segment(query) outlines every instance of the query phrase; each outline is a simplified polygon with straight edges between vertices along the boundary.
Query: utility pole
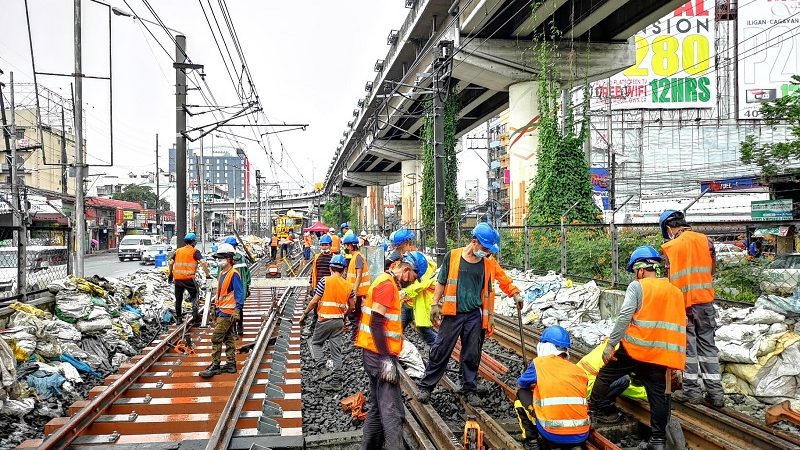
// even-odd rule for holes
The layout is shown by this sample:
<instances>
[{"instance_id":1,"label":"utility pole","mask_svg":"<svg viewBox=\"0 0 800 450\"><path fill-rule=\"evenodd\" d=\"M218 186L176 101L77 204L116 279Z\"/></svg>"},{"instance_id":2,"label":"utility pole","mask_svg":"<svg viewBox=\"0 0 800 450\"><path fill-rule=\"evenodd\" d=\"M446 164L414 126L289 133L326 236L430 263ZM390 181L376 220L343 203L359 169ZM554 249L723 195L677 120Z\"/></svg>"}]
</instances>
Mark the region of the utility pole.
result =
<instances>
[{"instance_id":1,"label":"utility pole","mask_svg":"<svg viewBox=\"0 0 800 450\"><path fill-rule=\"evenodd\" d=\"M257 199L257 234L260 238L262 235L261 210L261 172L257 169L255 172L256 177Z\"/></svg>"},{"instance_id":2,"label":"utility pole","mask_svg":"<svg viewBox=\"0 0 800 450\"><path fill-rule=\"evenodd\" d=\"M16 228L17 254L16 267L17 293L22 295L22 300L26 301L27 283L27 260L26 255L27 233L27 218L25 212L25 205L20 188L24 184L24 180L20 176L20 166L17 153L16 134L15 99L14 73L10 71L10 122L9 131L4 127L4 133L6 144L10 151L9 168L12 200L14 209L12 213L12 225ZM5 126L5 117L3 119Z\"/></svg>"},{"instance_id":3,"label":"utility pole","mask_svg":"<svg viewBox=\"0 0 800 450\"><path fill-rule=\"evenodd\" d=\"M437 264L441 266L446 250L446 240L444 170L444 100L448 93L444 92L443 83L444 73L447 61L452 52L452 41L441 41L438 45L438 54L434 64L434 86L433 99L434 131L433 135L434 143L435 211L436 258Z\"/></svg>"},{"instance_id":4,"label":"utility pole","mask_svg":"<svg viewBox=\"0 0 800 450\"><path fill-rule=\"evenodd\" d=\"M156 224L156 233L160 236L162 233L161 219L160 196L160 182L159 159L159 138L158 133L156 133L155 148L156 163L155 166L156 198L156 210L155 214Z\"/></svg>"},{"instance_id":5,"label":"utility pole","mask_svg":"<svg viewBox=\"0 0 800 450\"><path fill-rule=\"evenodd\" d=\"M66 196L67 192L68 182L67 161L66 140L65 115L63 105L61 111L61 126L62 131L61 142L61 187L62 195Z\"/></svg>"},{"instance_id":6,"label":"utility pole","mask_svg":"<svg viewBox=\"0 0 800 450\"><path fill-rule=\"evenodd\" d=\"M186 37L178 33L175 37L176 47L176 172L176 232L178 236L176 247L182 247L183 237L187 232L187 203L186 199L187 187L187 153L185 132L186 128L186 122L187 76L185 66L187 61L186 54Z\"/></svg>"},{"instance_id":7,"label":"utility pole","mask_svg":"<svg viewBox=\"0 0 800 450\"><path fill-rule=\"evenodd\" d=\"M608 77L608 107L607 111L608 115L607 137L607 141L609 156L609 167L610 183L608 195L609 195L609 208L612 212L613 215L616 209L615 192L615 177L616 173L615 164L615 153L612 147L613 138L612 135L613 114L612 109L611 86L611 81Z\"/></svg>"},{"instance_id":8,"label":"utility pole","mask_svg":"<svg viewBox=\"0 0 800 450\"><path fill-rule=\"evenodd\" d=\"M201 247L201 251L205 253L205 239L204 234L205 230L204 219L204 185L205 181L204 166L204 148L203 137L200 140L200 155L198 163L197 161L198 177L199 206L200 214L199 227Z\"/></svg>"},{"instance_id":9,"label":"utility pole","mask_svg":"<svg viewBox=\"0 0 800 450\"><path fill-rule=\"evenodd\" d=\"M84 208L84 180L85 176L83 139L83 109L82 105L83 91L82 54L82 15L81 8L82 0L74 0L74 63L75 105L74 109L75 127L74 131L76 156L75 161L76 168L75 172L76 176L75 187L76 191L75 204L75 218L74 225L76 229L76 250L74 275L79 278L84 277L84 257L86 241L86 224Z\"/></svg>"}]
</instances>

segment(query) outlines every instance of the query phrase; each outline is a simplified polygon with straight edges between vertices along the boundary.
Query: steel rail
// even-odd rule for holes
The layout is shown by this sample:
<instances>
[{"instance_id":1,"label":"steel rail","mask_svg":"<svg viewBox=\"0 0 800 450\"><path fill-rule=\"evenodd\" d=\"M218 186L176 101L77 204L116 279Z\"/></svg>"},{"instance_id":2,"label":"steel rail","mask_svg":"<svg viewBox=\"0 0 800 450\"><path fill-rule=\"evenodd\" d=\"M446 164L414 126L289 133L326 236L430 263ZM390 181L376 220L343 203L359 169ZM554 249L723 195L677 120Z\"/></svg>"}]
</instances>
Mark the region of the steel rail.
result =
<instances>
[{"instance_id":1,"label":"steel rail","mask_svg":"<svg viewBox=\"0 0 800 450\"><path fill-rule=\"evenodd\" d=\"M188 323L187 321L174 330L116 380L93 399L86 407L81 409L57 430L45 438L38 448L42 450L59 449L67 449L77 437L84 431L132 385L143 374L176 342L184 336Z\"/></svg>"},{"instance_id":2,"label":"steel rail","mask_svg":"<svg viewBox=\"0 0 800 450\"><path fill-rule=\"evenodd\" d=\"M406 394L409 399L407 404L414 416L427 433L430 439L438 450L463 450L463 445L460 440L456 437L438 413L430 404L423 404L416 400L419 390L416 385L407 374L404 370L399 370L400 378L400 384L402 391Z\"/></svg>"},{"instance_id":3,"label":"steel rail","mask_svg":"<svg viewBox=\"0 0 800 450\"><path fill-rule=\"evenodd\" d=\"M437 450L437 449L425 433L420 424L404 404L404 422L403 426L404 432L404 439L406 442L407 446L413 450Z\"/></svg>"}]
</instances>

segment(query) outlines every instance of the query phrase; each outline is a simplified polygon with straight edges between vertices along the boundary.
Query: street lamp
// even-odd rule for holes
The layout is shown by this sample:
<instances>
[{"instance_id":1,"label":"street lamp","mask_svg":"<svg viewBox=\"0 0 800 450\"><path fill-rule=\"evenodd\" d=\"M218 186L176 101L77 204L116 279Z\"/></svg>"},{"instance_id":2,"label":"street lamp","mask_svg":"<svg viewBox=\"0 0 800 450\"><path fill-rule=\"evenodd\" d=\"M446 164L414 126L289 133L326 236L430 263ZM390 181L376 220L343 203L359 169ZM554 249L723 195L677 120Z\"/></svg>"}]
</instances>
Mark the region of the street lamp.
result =
<instances>
[{"instance_id":1,"label":"street lamp","mask_svg":"<svg viewBox=\"0 0 800 450\"><path fill-rule=\"evenodd\" d=\"M111 10L114 15L122 17L128 17L155 25L162 28L162 24L143 18L133 13L116 7L112 7ZM177 30L164 26L165 29L177 34L183 35L183 33Z\"/></svg>"}]
</instances>

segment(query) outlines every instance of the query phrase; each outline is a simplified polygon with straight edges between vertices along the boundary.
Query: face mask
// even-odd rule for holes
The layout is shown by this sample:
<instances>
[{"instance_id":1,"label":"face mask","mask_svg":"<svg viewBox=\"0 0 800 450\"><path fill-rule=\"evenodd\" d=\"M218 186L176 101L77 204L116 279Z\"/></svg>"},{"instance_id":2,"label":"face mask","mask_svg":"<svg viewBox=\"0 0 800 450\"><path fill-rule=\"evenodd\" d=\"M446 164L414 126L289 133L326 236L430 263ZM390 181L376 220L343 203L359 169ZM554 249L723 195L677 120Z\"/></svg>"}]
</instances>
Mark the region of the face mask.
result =
<instances>
[{"instance_id":1,"label":"face mask","mask_svg":"<svg viewBox=\"0 0 800 450\"><path fill-rule=\"evenodd\" d=\"M228 267L229 265L229 261L226 259L219 259L218 262L219 266L224 269Z\"/></svg>"},{"instance_id":2,"label":"face mask","mask_svg":"<svg viewBox=\"0 0 800 450\"><path fill-rule=\"evenodd\" d=\"M489 256L489 253L482 250L476 250L473 252L475 256L481 259Z\"/></svg>"},{"instance_id":3,"label":"face mask","mask_svg":"<svg viewBox=\"0 0 800 450\"><path fill-rule=\"evenodd\" d=\"M330 253L331 252L330 248L322 248L321 250L322 254L324 254L326 255Z\"/></svg>"}]
</instances>

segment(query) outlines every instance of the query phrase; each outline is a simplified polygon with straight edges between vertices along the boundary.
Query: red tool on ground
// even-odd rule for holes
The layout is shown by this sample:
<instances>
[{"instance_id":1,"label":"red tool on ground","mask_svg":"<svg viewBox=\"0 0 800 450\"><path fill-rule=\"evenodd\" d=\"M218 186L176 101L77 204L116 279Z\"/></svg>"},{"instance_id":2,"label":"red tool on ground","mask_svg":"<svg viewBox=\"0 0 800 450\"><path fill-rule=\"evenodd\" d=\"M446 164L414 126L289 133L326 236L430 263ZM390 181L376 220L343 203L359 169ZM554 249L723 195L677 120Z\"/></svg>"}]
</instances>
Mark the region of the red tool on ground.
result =
<instances>
[{"instance_id":1,"label":"red tool on ground","mask_svg":"<svg viewBox=\"0 0 800 450\"><path fill-rule=\"evenodd\" d=\"M365 402L365 398L364 393L360 391L352 395L341 400L341 404L343 412L350 412L353 418L363 421L366 417L366 413L363 409Z\"/></svg>"},{"instance_id":2,"label":"red tool on ground","mask_svg":"<svg viewBox=\"0 0 800 450\"><path fill-rule=\"evenodd\" d=\"M766 413L765 421L767 426L771 426L783 420L788 421L796 425L800 425L800 413L794 411L791 407L790 401L786 400L768 409Z\"/></svg>"}]
</instances>

